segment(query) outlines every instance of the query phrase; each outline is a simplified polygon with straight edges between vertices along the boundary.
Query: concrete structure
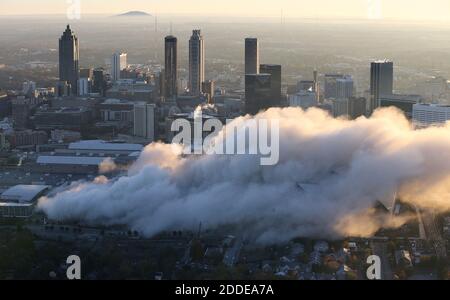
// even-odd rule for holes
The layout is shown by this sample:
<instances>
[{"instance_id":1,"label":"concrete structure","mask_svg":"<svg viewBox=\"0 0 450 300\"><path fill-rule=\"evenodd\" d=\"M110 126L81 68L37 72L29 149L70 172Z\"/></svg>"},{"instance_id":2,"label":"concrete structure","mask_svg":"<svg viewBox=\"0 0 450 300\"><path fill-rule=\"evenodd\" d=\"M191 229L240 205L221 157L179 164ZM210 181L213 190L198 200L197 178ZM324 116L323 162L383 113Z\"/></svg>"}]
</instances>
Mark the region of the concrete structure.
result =
<instances>
[{"instance_id":1,"label":"concrete structure","mask_svg":"<svg viewBox=\"0 0 450 300\"><path fill-rule=\"evenodd\" d=\"M408 119L412 119L413 109L413 105L418 104L422 101L422 97L418 95L401 95L395 94L397 95L390 95L380 96L380 107L390 107L392 106L397 108L403 111Z\"/></svg>"},{"instance_id":2,"label":"concrete structure","mask_svg":"<svg viewBox=\"0 0 450 300\"><path fill-rule=\"evenodd\" d=\"M53 156L39 156L36 161L37 166L35 166L34 171L37 171L41 173L58 174L96 174L99 172L101 164L110 160L114 161L109 157L79 156L65 156L55 155Z\"/></svg>"},{"instance_id":3,"label":"concrete structure","mask_svg":"<svg viewBox=\"0 0 450 300\"><path fill-rule=\"evenodd\" d=\"M370 88L370 111L371 113L380 106L380 100L381 96L388 96L393 94L393 62L386 60L376 61L371 63Z\"/></svg>"},{"instance_id":4,"label":"concrete structure","mask_svg":"<svg viewBox=\"0 0 450 300\"><path fill-rule=\"evenodd\" d=\"M446 122L450 120L450 106L444 106L429 104L415 104L413 107L413 123L416 127L421 128L432 126L443 126Z\"/></svg>"},{"instance_id":5,"label":"concrete structure","mask_svg":"<svg viewBox=\"0 0 450 300\"><path fill-rule=\"evenodd\" d=\"M106 97L111 98L121 99L138 102L142 102L151 103L155 102L155 92L154 87L146 82L148 81L143 81L131 79L123 79L115 82L111 88L106 91Z\"/></svg>"},{"instance_id":6,"label":"concrete structure","mask_svg":"<svg viewBox=\"0 0 450 300\"><path fill-rule=\"evenodd\" d=\"M281 88L282 90L282 66L280 65L268 64L264 64L260 65L260 73L263 74L270 74L271 76L271 107L277 107L281 106L281 101L282 93Z\"/></svg>"},{"instance_id":7,"label":"concrete structure","mask_svg":"<svg viewBox=\"0 0 450 300\"><path fill-rule=\"evenodd\" d=\"M348 116L349 112L348 110L349 106L349 100L345 98L343 99L334 99L332 100L332 104L333 110L332 108L333 115L335 118L339 117L343 117Z\"/></svg>"},{"instance_id":8,"label":"concrete structure","mask_svg":"<svg viewBox=\"0 0 450 300\"><path fill-rule=\"evenodd\" d=\"M91 79L89 78L80 78L78 81L78 96L85 96L89 94L91 90Z\"/></svg>"},{"instance_id":9,"label":"concrete structure","mask_svg":"<svg viewBox=\"0 0 450 300\"><path fill-rule=\"evenodd\" d=\"M18 185L8 189L0 195L0 217L5 218L27 218L32 216L37 200L48 192L51 186L41 185Z\"/></svg>"},{"instance_id":10,"label":"concrete structure","mask_svg":"<svg viewBox=\"0 0 450 300\"><path fill-rule=\"evenodd\" d=\"M172 100L175 100L178 93L178 81L177 70L178 66L177 57L177 38L173 36L167 36L165 39L165 68L164 72L165 80L165 98Z\"/></svg>"},{"instance_id":11,"label":"concrete structure","mask_svg":"<svg viewBox=\"0 0 450 300\"><path fill-rule=\"evenodd\" d=\"M254 115L263 110L270 108L272 104L272 97L271 74L246 74L245 77L245 112L248 114Z\"/></svg>"},{"instance_id":12,"label":"concrete structure","mask_svg":"<svg viewBox=\"0 0 450 300\"><path fill-rule=\"evenodd\" d=\"M26 130L24 131L15 131L11 138L11 145L14 147L31 146L40 145L44 144L48 142L48 136L46 132L44 131L40 131Z\"/></svg>"},{"instance_id":13,"label":"concrete structure","mask_svg":"<svg viewBox=\"0 0 450 300\"><path fill-rule=\"evenodd\" d=\"M214 99L215 93L214 94L215 88L215 82L211 80L209 80L202 83L202 93L206 96L208 100L206 101L210 104L212 104L214 103Z\"/></svg>"},{"instance_id":14,"label":"concrete structure","mask_svg":"<svg viewBox=\"0 0 450 300\"><path fill-rule=\"evenodd\" d=\"M116 122L129 123L133 123L134 119L134 104L136 103L127 100L113 99L108 99L99 105L100 117L103 122Z\"/></svg>"},{"instance_id":15,"label":"concrete structure","mask_svg":"<svg viewBox=\"0 0 450 300\"><path fill-rule=\"evenodd\" d=\"M292 107L300 107L305 110L318 104L317 101L316 93L312 91L307 91L303 90L293 95L289 95L289 106Z\"/></svg>"},{"instance_id":16,"label":"concrete structure","mask_svg":"<svg viewBox=\"0 0 450 300\"><path fill-rule=\"evenodd\" d=\"M156 134L155 133L155 127L156 121L155 114L156 106L152 104L147 104L143 103L141 104L136 104L134 108L134 135L140 137L146 138L150 142L154 142Z\"/></svg>"},{"instance_id":17,"label":"concrete structure","mask_svg":"<svg viewBox=\"0 0 450 300\"><path fill-rule=\"evenodd\" d=\"M77 85L79 77L79 44L78 39L71 29L68 24L67 27L61 38L59 40L59 81L66 82L71 85L71 92L76 95L77 91Z\"/></svg>"},{"instance_id":18,"label":"concrete structure","mask_svg":"<svg viewBox=\"0 0 450 300\"><path fill-rule=\"evenodd\" d=\"M348 115L350 119L356 119L367 114L367 102L366 98L360 97L359 98L355 97L352 97L348 99Z\"/></svg>"},{"instance_id":19,"label":"concrete structure","mask_svg":"<svg viewBox=\"0 0 450 300\"><path fill-rule=\"evenodd\" d=\"M189 42L189 90L192 95L199 95L201 92L201 85L205 80L205 52L204 41L200 30L194 30Z\"/></svg>"},{"instance_id":20,"label":"concrete structure","mask_svg":"<svg viewBox=\"0 0 450 300\"><path fill-rule=\"evenodd\" d=\"M80 71L80 78L88 78L90 80L94 79L93 78L93 69L91 68L81 68Z\"/></svg>"},{"instance_id":21,"label":"concrete structure","mask_svg":"<svg viewBox=\"0 0 450 300\"><path fill-rule=\"evenodd\" d=\"M353 77L351 76L346 75L341 78L336 79L336 98L347 99L353 96L354 82Z\"/></svg>"},{"instance_id":22,"label":"concrete structure","mask_svg":"<svg viewBox=\"0 0 450 300\"><path fill-rule=\"evenodd\" d=\"M83 128L87 128L91 122L93 117L93 113L92 110L86 107L81 107L77 108L75 107L73 108L66 108L44 109L40 110L35 114L34 119L34 124L37 129L41 130L64 129L68 130L81 131Z\"/></svg>"},{"instance_id":23,"label":"concrete structure","mask_svg":"<svg viewBox=\"0 0 450 300\"><path fill-rule=\"evenodd\" d=\"M104 70L102 69L95 69L93 72L93 81L92 92L94 93L98 93L102 96L105 94L106 90L106 82L104 78Z\"/></svg>"},{"instance_id":24,"label":"concrete structure","mask_svg":"<svg viewBox=\"0 0 450 300\"><path fill-rule=\"evenodd\" d=\"M72 143L68 146L69 150L76 153L82 153L105 154L120 154L127 155L136 152L142 151L144 147L138 144L130 144L118 142L108 142L100 140L86 140L83 141Z\"/></svg>"},{"instance_id":25,"label":"concrete structure","mask_svg":"<svg viewBox=\"0 0 450 300\"><path fill-rule=\"evenodd\" d=\"M116 81L121 79L121 71L127 68L127 54L125 53L114 53L111 59L111 76L113 81Z\"/></svg>"},{"instance_id":26,"label":"concrete structure","mask_svg":"<svg viewBox=\"0 0 450 300\"><path fill-rule=\"evenodd\" d=\"M245 74L243 75L252 74L259 74L260 72L260 65L259 44L258 39L254 38L246 38L245 41Z\"/></svg>"}]
</instances>

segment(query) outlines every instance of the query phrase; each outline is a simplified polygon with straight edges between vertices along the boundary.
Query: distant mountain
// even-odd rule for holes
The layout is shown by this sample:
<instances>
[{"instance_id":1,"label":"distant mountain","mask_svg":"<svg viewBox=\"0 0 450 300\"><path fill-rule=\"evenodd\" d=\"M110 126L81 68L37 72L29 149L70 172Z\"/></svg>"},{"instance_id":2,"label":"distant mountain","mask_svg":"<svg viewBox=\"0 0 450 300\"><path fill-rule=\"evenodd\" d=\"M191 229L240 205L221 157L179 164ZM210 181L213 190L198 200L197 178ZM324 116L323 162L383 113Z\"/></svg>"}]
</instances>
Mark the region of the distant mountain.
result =
<instances>
[{"instance_id":1,"label":"distant mountain","mask_svg":"<svg viewBox=\"0 0 450 300\"><path fill-rule=\"evenodd\" d=\"M117 17L150 17L151 15L145 12L139 11L130 11L125 13L117 15L115 16Z\"/></svg>"}]
</instances>

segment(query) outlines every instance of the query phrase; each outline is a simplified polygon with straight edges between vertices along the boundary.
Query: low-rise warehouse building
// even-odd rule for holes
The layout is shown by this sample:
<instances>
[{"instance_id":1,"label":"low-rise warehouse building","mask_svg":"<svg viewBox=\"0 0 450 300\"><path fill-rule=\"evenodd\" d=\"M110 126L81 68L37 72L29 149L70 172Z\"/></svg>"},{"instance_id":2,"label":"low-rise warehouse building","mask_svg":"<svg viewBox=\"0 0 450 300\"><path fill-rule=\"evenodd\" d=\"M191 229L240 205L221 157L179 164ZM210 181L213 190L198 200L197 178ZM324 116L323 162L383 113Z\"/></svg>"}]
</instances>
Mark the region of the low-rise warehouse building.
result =
<instances>
[{"instance_id":1,"label":"low-rise warehouse building","mask_svg":"<svg viewBox=\"0 0 450 300\"><path fill-rule=\"evenodd\" d=\"M50 190L50 186L44 185L17 185L10 188L4 192L0 196L0 217L7 218L27 218L32 216L34 209L38 199L46 194Z\"/></svg>"}]
</instances>

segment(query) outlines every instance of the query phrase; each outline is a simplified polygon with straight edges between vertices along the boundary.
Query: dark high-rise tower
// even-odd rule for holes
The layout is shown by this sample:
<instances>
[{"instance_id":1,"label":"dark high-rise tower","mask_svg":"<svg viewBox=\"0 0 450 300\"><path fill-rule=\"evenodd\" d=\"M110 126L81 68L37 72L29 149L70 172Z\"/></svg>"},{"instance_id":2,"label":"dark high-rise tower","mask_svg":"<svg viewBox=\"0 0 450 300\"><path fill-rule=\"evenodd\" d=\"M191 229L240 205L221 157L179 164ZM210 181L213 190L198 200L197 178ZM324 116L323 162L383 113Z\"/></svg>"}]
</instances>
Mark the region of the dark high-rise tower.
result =
<instances>
[{"instance_id":1,"label":"dark high-rise tower","mask_svg":"<svg viewBox=\"0 0 450 300\"><path fill-rule=\"evenodd\" d=\"M271 91L270 95L271 99L271 106L274 107L278 107L281 105L281 101L282 95L281 97L282 81L282 66L280 65L266 64L261 64L259 69L261 74L270 74L271 76Z\"/></svg>"},{"instance_id":2,"label":"dark high-rise tower","mask_svg":"<svg viewBox=\"0 0 450 300\"><path fill-rule=\"evenodd\" d=\"M393 94L393 62L385 60L381 61L371 62L370 92L370 112L372 112L381 105L379 103L381 96L387 96Z\"/></svg>"},{"instance_id":3,"label":"dark high-rise tower","mask_svg":"<svg viewBox=\"0 0 450 300\"><path fill-rule=\"evenodd\" d=\"M260 72L259 55L259 44L257 39L255 38L246 38L245 41L245 74L257 74Z\"/></svg>"},{"instance_id":4,"label":"dark high-rise tower","mask_svg":"<svg viewBox=\"0 0 450 300\"><path fill-rule=\"evenodd\" d=\"M165 39L165 99L175 100L177 93L178 88L177 79L177 38L173 36L167 36Z\"/></svg>"},{"instance_id":5,"label":"dark high-rise tower","mask_svg":"<svg viewBox=\"0 0 450 300\"><path fill-rule=\"evenodd\" d=\"M202 83L205 79L205 56L204 41L200 30L194 30L189 42L189 90L192 95L200 95L201 91Z\"/></svg>"},{"instance_id":6,"label":"dark high-rise tower","mask_svg":"<svg viewBox=\"0 0 450 300\"><path fill-rule=\"evenodd\" d=\"M59 75L60 81L67 82L71 85L71 90L73 94L77 94L77 85L79 77L79 46L78 39L74 33L68 24L65 31L59 40Z\"/></svg>"},{"instance_id":7,"label":"dark high-rise tower","mask_svg":"<svg viewBox=\"0 0 450 300\"><path fill-rule=\"evenodd\" d=\"M263 110L269 109L272 105L272 95L271 74L265 74L261 73L259 74L247 74L245 77L245 110L247 114L255 115L259 112Z\"/></svg>"}]
</instances>

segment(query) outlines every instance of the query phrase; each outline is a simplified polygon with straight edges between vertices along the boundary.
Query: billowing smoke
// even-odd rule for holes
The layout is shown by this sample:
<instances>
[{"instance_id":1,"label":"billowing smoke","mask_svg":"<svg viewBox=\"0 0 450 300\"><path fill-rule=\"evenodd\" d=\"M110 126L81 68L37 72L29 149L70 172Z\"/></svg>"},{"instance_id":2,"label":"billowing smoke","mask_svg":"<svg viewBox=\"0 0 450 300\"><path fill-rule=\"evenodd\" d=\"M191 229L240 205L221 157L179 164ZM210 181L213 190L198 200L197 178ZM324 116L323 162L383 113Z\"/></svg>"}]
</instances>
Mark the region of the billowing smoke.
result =
<instances>
[{"instance_id":1,"label":"billowing smoke","mask_svg":"<svg viewBox=\"0 0 450 300\"><path fill-rule=\"evenodd\" d=\"M41 198L38 206L53 219L80 220L97 224L125 224L150 236L166 230L195 229L201 221L203 226L212 229L225 225L236 225L243 233L259 242L283 242L298 236L332 238L348 236L370 236L383 227L401 226L406 220L376 214L373 208L380 202L390 205L396 197L417 206L445 211L450 210L450 126L415 131L401 113L392 108L379 110L369 119L363 117L353 121L333 118L319 109L311 109L305 112L298 108L270 109L254 118L259 119L279 119L280 131L280 162L274 166L261 166L259 156L244 155L180 156L171 145L155 144L147 146L138 160L128 171L128 175L109 181L102 176L91 183L78 183L50 198ZM250 116L233 121L244 127Z\"/></svg>"}]
</instances>

